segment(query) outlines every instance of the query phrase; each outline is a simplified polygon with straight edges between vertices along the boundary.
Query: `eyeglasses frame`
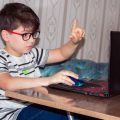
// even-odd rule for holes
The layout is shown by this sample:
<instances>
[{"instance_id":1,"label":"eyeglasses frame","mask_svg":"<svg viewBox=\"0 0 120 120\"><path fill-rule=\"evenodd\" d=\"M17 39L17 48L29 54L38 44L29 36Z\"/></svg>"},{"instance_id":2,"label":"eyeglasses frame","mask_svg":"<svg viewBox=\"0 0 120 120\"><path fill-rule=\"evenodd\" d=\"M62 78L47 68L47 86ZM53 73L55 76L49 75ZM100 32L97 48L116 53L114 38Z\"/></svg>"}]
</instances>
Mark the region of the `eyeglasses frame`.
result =
<instances>
[{"instance_id":1,"label":"eyeglasses frame","mask_svg":"<svg viewBox=\"0 0 120 120\"><path fill-rule=\"evenodd\" d=\"M32 35L33 39L37 39L37 38L34 38L34 33L38 32L40 36L40 31L37 31L32 33L23 33L22 35L21 33L15 32L11 30L5 30L8 31L9 33L16 34L16 35L19 35L22 36L22 39L25 41L28 41L31 38ZM29 37L27 40L24 40L24 36L25 34L30 34ZM38 37L39 38L39 37Z\"/></svg>"}]
</instances>

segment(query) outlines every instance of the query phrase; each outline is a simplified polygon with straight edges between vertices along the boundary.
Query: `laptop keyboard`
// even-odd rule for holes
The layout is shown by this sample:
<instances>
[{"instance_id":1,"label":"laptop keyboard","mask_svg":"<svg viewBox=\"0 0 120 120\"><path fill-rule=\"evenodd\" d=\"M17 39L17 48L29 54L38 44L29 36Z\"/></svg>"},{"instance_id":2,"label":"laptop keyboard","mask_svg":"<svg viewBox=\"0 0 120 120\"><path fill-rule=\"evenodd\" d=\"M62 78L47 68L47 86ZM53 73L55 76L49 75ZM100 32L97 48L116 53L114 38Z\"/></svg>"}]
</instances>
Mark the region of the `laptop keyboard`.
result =
<instances>
[{"instance_id":1,"label":"laptop keyboard","mask_svg":"<svg viewBox=\"0 0 120 120\"><path fill-rule=\"evenodd\" d=\"M105 87L99 84L95 83L88 83L90 82L86 83L82 86L69 86L61 83L57 84L50 85L49 87L53 88L67 91L71 92L75 92L85 94L97 96L108 97L109 95L108 90L107 92L107 88L105 85Z\"/></svg>"}]
</instances>

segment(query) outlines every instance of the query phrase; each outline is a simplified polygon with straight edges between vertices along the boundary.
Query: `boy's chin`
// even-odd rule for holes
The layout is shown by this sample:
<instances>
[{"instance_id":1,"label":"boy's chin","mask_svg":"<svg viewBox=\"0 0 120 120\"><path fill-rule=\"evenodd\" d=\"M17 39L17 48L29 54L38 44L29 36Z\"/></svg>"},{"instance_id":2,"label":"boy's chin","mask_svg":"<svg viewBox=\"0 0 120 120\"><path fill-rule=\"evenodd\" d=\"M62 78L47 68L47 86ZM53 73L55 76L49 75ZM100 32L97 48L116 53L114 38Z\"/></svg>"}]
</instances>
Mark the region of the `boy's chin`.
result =
<instances>
[{"instance_id":1,"label":"boy's chin","mask_svg":"<svg viewBox=\"0 0 120 120\"><path fill-rule=\"evenodd\" d=\"M23 53L27 53L31 51L32 50L28 50Z\"/></svg>"},{"instance_id":2,"label":"boy's chin","mask_svg":"<svg viewBox=\"0 0 120 120\"><path fill-rule=\"evenodd\" d=\"M25 50L24 54L25 53L27 53L31 51L32 49L33 48Z\"/></svg>"}]
</instances>

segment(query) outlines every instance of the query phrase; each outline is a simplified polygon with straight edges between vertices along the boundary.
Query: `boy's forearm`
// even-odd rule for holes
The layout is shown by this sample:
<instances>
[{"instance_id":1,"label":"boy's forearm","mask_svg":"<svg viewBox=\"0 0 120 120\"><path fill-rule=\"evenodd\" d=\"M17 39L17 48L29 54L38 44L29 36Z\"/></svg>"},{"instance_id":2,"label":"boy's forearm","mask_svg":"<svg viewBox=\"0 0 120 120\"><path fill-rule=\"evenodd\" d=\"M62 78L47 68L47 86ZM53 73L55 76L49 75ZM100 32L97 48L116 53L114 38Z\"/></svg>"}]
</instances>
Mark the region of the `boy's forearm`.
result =
<instances>
[{"instance_id":1,"label":"boy's forearm","mask_svg":"<svg viewBox=\"0 0 120 120\"><path fill-rule=\"evenodd\" d=\"M12 85L12 83L9 89L13 90L20 89L27 89L41 86L48 86L49 85L49 81L46 76L44 79L43 77L37 78L28 78L16 77L12 79L12 81L15 86Z\"/></svg>"},{"instance_id":2,"label":"boy's forearm","mask_svg":"<svg viewBox=\"0 0 120 120\"><path fill-rule=\"evenodd\" d=\"M75 44L71 41L69 41L60 48L53 49L49 51L49 55L47 63L49 64L52 63L60 62L68 59L72 56L79 44Z\"/></svg>"},{"instance_id":3,"label":"boy's forearm","mask_svg":"<svg viewBox=\"0 0 120 120\"><path fill-rule=\"evenodd\" d=\"M77 48L79 44L74 44L71 40L69 41L61 48L61 52L65 59L65 60L69 58L75 53L76 49Z\"/></svg>"},{"instance_id":4,"label":"boy's forearm","mask_svg":"<svg viewBox=\"0 0 120 120\"><path fill-rule=\"evenodd\" d=\"M2 82L1 80L1 88L7 90L16 91L14 90L27 89L41 86L48 86L49 84L49 82L48 77L42 78L43 77L39 78L32 78L18 77L10 77L8 78Z\"/></svg>"}]
</instances>

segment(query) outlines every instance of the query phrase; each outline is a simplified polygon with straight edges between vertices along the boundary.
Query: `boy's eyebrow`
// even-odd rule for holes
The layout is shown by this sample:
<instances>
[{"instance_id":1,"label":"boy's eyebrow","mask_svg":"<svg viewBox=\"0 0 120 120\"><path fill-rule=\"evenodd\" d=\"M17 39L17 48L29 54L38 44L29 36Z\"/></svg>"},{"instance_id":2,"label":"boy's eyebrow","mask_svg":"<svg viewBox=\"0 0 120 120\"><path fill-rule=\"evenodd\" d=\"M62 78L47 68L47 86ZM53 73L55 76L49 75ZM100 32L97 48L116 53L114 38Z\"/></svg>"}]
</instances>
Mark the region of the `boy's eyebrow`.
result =
<instances>
[{"instance_id":1,"label":"boy's eyebrow","mask_svg":"<svg viewBox=\"0 0 120 120\"><path fill-rule=\"evenodd\" d=\"M22 31L23 35L25 33L33 33L30 31Z\"/></svg>"},{"instance_id":2,"label":"boy's eyebrow","mask_svg":"<svg viewBox=\"0 0 120 120\"><path fill-rule=\"evenodd\" d=\"M25 33L32 33L32 31L24 30L22 31L19 32L24 34Z\"/></svg>"},{"instance_id":3,"label":"boy's eyebrow","mask_svg":"<svg viewBox=\"0 0 120 120\"><path fill-rule=\"evenodd\" d=\"M34 30L32 28L24 28L24 31L22 32L28 32L30 33Z\"/></svg>"},{"instance_id":4,"label":"boy's eyebrow","mask_svg":"<svg viewBox=\"0 0 120 120\"><path fill-rule=\"evenodd\" d=\"M30 32L30 30L25 29L20 32Z\"/></svg>"}]
</instances>

